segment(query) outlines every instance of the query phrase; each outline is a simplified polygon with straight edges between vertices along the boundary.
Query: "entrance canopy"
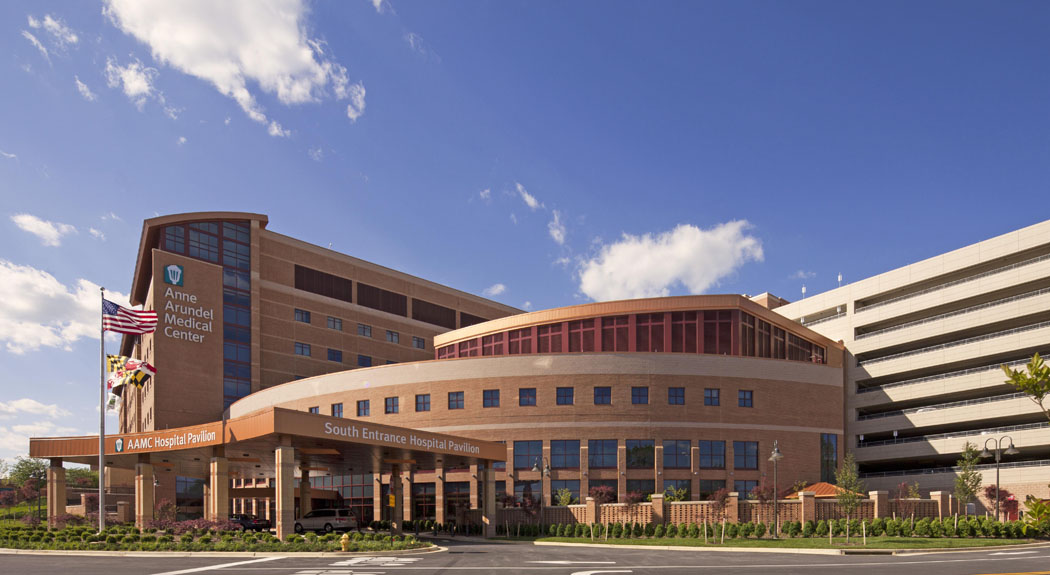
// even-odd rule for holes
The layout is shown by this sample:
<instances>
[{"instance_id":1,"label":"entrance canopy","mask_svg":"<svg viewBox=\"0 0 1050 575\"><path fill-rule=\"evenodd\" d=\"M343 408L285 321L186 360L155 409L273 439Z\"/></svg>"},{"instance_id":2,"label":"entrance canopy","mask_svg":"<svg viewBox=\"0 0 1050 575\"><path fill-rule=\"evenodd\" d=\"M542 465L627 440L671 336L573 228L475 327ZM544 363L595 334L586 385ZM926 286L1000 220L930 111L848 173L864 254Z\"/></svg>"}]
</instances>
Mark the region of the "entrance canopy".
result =
<instances>
[{"instance_id":1,"label":"entrance canopy","mask_svg":"<svg viewBox=\"0 0 1050 575\"><path fill-rule=\"evenodd\" d=\"M223 452L228 463L230 475L243 478L274 477L278 472L273 454L278 447L294 447L295 467L309 469L312 475L340 475L362 473L381 473L396 465L404 469L462 468L506 459L506 448L503 444L374 423L272 407L239 418L194 426L141 433L106 436L106 466L130 469L141 463L149 463L188 476L208 476L210 458ZM30 438L30 457L60 459L64 462L94 464L98 463L98 436Z\"/></svg>"}]
</instances>

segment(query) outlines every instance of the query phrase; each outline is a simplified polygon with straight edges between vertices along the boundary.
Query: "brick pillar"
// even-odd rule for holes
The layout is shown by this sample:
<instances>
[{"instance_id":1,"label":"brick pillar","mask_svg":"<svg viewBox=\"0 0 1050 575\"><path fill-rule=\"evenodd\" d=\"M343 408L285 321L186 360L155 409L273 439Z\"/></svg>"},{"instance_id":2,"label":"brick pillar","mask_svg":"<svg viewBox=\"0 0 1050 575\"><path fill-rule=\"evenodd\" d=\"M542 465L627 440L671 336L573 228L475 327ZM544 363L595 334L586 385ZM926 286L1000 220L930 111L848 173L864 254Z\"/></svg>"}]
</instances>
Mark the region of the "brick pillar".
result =
<instances>
[{"instance_id":1,"label":"brick pillar","mask_svg":"<svg viewBox=\"0 0 1050 575\"><path fill-rule=\"evenodd\" d=\"M869 498L874 501L874 518L886 518L891 516L889 506L889 491L869 491Z\"/></svg>"},{"instance_id":2,"label":"brick pillar","mask_svg":"<svg viewBox=\"0 0 1050 575\"><path fill-rule=\"evenodd\" d=\"M541 470L541 483L543 496L543 500L542 504L544 507L553 505L553 501L551 487L551 474L544 475L542 472L546 463L549 467L550 457L550 446L549 441L544 441L542 450L543 458L538 464ZM567 342L568 337L563 337L563 341Z\"/></svg>"},{"instance_id":3,"label":"brick pillar","mask_svg":"<svg viewBox=\"0 0 1050 575\"><path fill-rule=\"evenodd\" d=\"M698 446L693 446L691 449L691 472L692 472L690 488L690 499L694 501L699 501L700 493L700 484L699 465L700 459Z\"/></svg>"},{"instance_id":4,"label":"brick pillar","mask_svg":"<svg viewBox=\"0 0 1050 575\"><path fill-rule=\"evenodd\" d=\"M514 481L516 474L514 467L513 450L513 442L510 442L507 447L505 478L505 493L512 496L515 494L514 485Z\"/></svg>"},{"instance_id":5,"label":"brick pillar","mask_svg":"<svg viewBox=\"0 0 1050 575\"><path fill-rule=\"evenodd\" d=\"M664 524L666 520L664 500L664 495L662 494L653 494L651 498L652 514L652 523L657 524Z\"/></svg>"},{"instance_id":6,"label":"brick pillar","mask_svg":"<svg viewBox=\"0 0 1050 575\"><path fill-rule=\"evenodd\" d=\"M589 449L586 445L586 441L581 441L580 454L580 497L582 502L589 494L589 462L588 457Z\"/></svg>"},{"instance_id":7,"label":"brick pillar","mask_svg":"<svg viewBox=\"0 0 1050 575\"><path fill-rule=\"evenodd\" d=\"M737 523L739 518L739 492L729 492L728 497L726 513L727 521L729 523Z\"/></svg>"},{"instance_id":8,"label":"brick pillar","mask_svg":"<svg viewBox=\"0 0 1050 575\"><path fill-rule=\"evenodd\" d=\"M481 479L478 474L478 464L474 464L469 466L470 477L469 484L470 509L480 509L484 503L479 498L479 483Z\"/></svg>"},{"instance_id":9,"label":"brick pillar","mask_svg":"<svg viewBox=\"0 0 1050 575\"><path fill-rule=\"evenodd\" d=\"M148 463L139 463L136 465L135 488L135 526L141 529L147 526L147 523L154 518L155 501L155 492L153 476L153 466Z\"/></svg>"},{"instance_id":10,"label":"brick pillar","mask_svg":"<svg viewBox=\"0 0 1050 575\"><path fill-rule=\"evenodd\" d=\"M484 537L494 537L496 534L496 512L495 489L495 472L491 467L491 461L482 473L483 487L482 515L483 531Z\"/></svg>"},{"instance_id":11,"label":"brick pillar","mask_svg":"<svg viewBox=\"0 0 1050 575\"><path fill-rule=\"evenodd\" d=\"M654 469L653 473L654 483L654 492L657 493L663 494L663 473L664 469L663 462L663 447L662 443L654 442Z\"/></svg>"},{"instance_id":12,"label":"brick pillar","mask_svg":"<svg viewBox=\"0 0 1050 575\"><path fill-rule=\"evenodd\" d=\"M384 514L384 507L385 503L382 496L382 484L383 484L381 471L377 471L374 475L373 504L373 514L375 522L383 520Z\"/></svg>"},{"instance_id":13,"label":"brick pillar","mask_svg":"<svg viewBox=\"0 0 1050 575\"><path fill-rule=\"evenodd\" d=\"M116 505L117 507L117 521L123 524L131 521L132 515L132 511L131 504L125 501L118 501Z\"/></svg>"},{"instance_id":14,"label":"brick pillar","mask_svg":"<svg viewBox=\"0 0 1050 575\"><path fill-rule=\"evenodd\" d=\"M214 521L226 521L229 517L229 487L228 464L226 457L211 457L209 469L210 481L210 519Z\"/></svg>"},{"instance_id":15,"label":"brick pillar","mask_svg":"<svg viewBox=\"0 0 1050 575\"><path fill-rule=\"evenodd\" d=\"M952 515L950 507L950 494L945 491L935 491L930 493L931 499L937 502L938 510L938 517L941 519Z\"/></svg>"},{"instance_id":16,"label":"brick pillar","mask_svg":"<svg viewBox=\"0 0 1050 575\"><path fill-rule=\"evenodd\" d=\"M626 491L626 445L618 445L617 454L617 502L624 502ZM634 313L630 316L633 323ZM633 337L630 344L633 345Z\"/></svg>"},{"instance_id":17,"label":"brick pillar","mask_svg":"<svg viewBox=\"0 0 1050 575\"><path fill-rule=\"evenodd\" d=\"M211 488L209 483L205 482L203 486L203 517L207 519L211 517L211 507L212 503L211 494Z\"/></svg>"},{"instance_id":18,"label":"brick pillar","mask_svg":"<svg viewBox=\"0 0 1050 575\"><path fill-rule=\"evenodd\" d=\"M276 535L281 541L294 532L294 465L295 455L294 448L287 446L275 448L275 465L276 471L275 494L275 518L273 522L276 530Z\"/></svg>"},{"instance_id":19,"label":"brick pillar","mask_svg":"<svg viewBox=\"0 0 1050 575\"><path fill-rule=\"evenodd\" d=\"M402 500L403 514L402 519L406 521L411 521L415 519L413 516L414 512L412 485L415 479L414 472L407 471L402 474Z\"/></svg>"},{"instance_id":20,"label":"brick pillar","mask_svg":"<svg viewBox=\"0 0 1050 575\"><path fill-rule=\"evenodd\" d=\"M588 524L600 523L599 511L599 507L593 497L585 497L586 511L586 520Z\"/></svg>"},{"instance_id":21,"label":"brick pillar","mask_svg":"<svg viewBox=\"0 0 1050 575\"><path fill-rule=\"evenodd\" d=\"M798 493L800 504L801 523L804 523L809 520L816 521L815 502L815 492L809 491L800 491Z\"/></svg>"},{"instance_id":22,"label":"brick pillar","mask_svg":"<svg viewBox=\"0 0 1050 575\"><path fill-rule=\"evenodd\" d=\"M60 458L55 458L50 460L50 465L48 468L46 477L47 525L50 529L57 527L57 517L61 515L65 514L66 502L66 471Z\"/></svg>"},{"instance_id":23,"label":"brick pillar","mask_svg":"<svg viewBox=\"0 0 1050 575\"><path fill-rule=\"evenodd\" d=\"M394 506L392 510L390 531L391 535L398 535L402 533L403 517L404 513L403 504L403 481L401 475L401 466L398 464L393 464L390 478L390 493L393 497L394 501ZM384 505L388 505L388 502L384 501Z\"/></svg>"},{"instance_id":24,"label":"brick pillar","mask_svg":"<svg viewBox=\"0 0 1050 575\"><path fill-rule=\"evenodd\" d=\"M310 470L304 466L300 468L299 501L299 516L301 517L312 511L312 486L310 480Z\"/></svg>"},{"instance_id":25,"label":"brick pillar","mask_svg":"<svg viewBox=\"0 0 1050 575\"><path fill-rule=\"evenodd\" d=\"M444 494L445 480L444 467L438 466L435 470L435 522L442 524L446 523L446 510ZM510 493L513 493L513 486L511 486Z\"/></svg>"}]
</instances>

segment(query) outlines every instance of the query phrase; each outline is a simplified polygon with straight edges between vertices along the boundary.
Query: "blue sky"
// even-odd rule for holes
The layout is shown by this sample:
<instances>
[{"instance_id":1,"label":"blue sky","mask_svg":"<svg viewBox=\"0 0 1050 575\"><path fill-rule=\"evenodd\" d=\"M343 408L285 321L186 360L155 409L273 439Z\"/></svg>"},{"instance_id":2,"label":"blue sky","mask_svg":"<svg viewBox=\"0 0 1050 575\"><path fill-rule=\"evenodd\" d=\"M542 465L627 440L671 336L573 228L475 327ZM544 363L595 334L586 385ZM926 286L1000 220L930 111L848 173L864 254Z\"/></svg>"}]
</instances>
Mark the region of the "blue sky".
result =
<instances>
[{"instance_id":1,"label":"blue sky","mask_svg":"<svg viewBox=\"0 0 1050 575\"><path fill-rule=\"evenodd\" d=\"M209 209L268 213L272 230L522 308L539 309L596 300L683 293L773 293L796 300L804 282L811 294L836 286L836 275L860 279L1046 219L1050 135L1050 4L1043 2L497 2L232 0L220 3L111 0L104 2L0 2L0 328L0 458L26 452L25 437L97 431L97 285L127 294L144 217Z\"/></svg>"}]
</instances>

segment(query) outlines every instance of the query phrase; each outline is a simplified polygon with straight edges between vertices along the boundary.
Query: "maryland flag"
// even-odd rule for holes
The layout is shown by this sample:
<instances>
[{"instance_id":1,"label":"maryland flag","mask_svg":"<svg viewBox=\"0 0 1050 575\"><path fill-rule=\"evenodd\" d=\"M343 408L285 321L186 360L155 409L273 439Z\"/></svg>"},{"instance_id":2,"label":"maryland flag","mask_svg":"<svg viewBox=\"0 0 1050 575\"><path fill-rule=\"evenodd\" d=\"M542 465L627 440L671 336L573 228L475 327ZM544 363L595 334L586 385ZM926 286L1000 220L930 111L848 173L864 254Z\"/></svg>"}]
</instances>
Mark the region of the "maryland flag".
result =
<instances>
[{"instance_id":1,"label":"maryland flag","mask_svg":"<svg viewBox=\"0 0 1050 575\"><path fill-rule=\"evenodd\" d=\"M118 396L123 385L133 385L141 388L150 377L155 375L156 371L154 367L145 361L129 358L125 356L107 355L107 365L110 375L107 379L107 390Z\"/></svg>"}]
</instances>

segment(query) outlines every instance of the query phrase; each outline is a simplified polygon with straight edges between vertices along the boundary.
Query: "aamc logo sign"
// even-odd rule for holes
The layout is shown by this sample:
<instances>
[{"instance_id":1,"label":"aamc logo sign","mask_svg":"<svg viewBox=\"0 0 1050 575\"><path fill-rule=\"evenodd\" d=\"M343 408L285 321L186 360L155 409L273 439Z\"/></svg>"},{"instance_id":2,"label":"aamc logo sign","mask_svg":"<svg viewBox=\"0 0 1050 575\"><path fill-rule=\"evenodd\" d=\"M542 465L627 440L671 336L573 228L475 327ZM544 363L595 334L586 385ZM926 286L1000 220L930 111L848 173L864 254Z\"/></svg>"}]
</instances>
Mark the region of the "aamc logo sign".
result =
<instances>
[{"instance_id":1,"label":"aamc logo sign","mask_svg":"<svg viewBox=\"0 0 1050 575\"><path fill-rule=\"evenodd\" d=\"M176 286L183 286L183 280L184 270L182 266L174 264L170 264L164 268L164 275L165 283Z\"/></svg>"},{"instance_id":2,"label":"aamc logo sign","mask_svg":"<svg viewBox=\"0 0 1050 575\"><path fill-rule=\"evenodd\" d=\"M123 438L117 438L115 444L115 451L118 453L123 452L124 448L124 442Z\"/></svg>"}]
</instances>

